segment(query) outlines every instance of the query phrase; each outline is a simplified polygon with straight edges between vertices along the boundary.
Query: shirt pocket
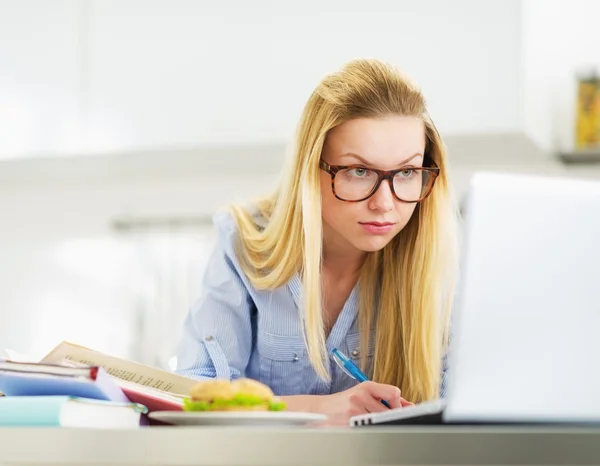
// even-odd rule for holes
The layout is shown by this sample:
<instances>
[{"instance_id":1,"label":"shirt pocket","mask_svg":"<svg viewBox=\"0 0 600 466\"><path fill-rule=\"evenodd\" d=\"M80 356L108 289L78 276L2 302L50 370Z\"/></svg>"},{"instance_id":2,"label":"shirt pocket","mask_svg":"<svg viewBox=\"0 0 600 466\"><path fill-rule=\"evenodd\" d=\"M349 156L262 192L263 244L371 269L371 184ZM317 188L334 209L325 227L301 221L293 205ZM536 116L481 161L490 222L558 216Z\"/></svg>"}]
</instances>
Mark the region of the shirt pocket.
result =
<instances>
[{"instance_id":1,"label":"shirt pocket","mask_svg":"<svg viewBox=\"0 0 600 466\"><path fill-rule=\"evenodd\" d=\"M257 348L260 359L260 378L262 382L267 384L274 392L278 396L306 394L307 384L306 380L307 372L307 354L302 336L283 336L262 331L258 333Z\"/></svg>"},{"instance_id":2,"label":"shirt pocket","mask_svg":"<svg viewBox=\"0 0 600 466\"><path fill-rule=\"evenodd\" d=\"M364 365L362 364L362 360L360 344L360 333L351 333L346 336L347 353L345 354L370 378L372 375L374 354L375 352L374 341L371 339L367 349L366 360Z\"/></svg>"}]
</instances>

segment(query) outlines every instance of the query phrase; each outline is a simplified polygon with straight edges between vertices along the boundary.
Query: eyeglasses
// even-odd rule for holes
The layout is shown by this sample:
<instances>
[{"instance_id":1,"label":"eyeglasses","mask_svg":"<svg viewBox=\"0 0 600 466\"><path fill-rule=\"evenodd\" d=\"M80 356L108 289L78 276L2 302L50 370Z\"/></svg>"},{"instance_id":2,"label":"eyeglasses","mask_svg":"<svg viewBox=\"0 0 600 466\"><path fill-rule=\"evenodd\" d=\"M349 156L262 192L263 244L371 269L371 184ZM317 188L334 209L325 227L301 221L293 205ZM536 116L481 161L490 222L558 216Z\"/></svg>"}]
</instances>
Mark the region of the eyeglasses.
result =
<instances>
[{"instance_id":1,"label":"eyeglasses","mask_svg":"<svg viewBox=\"0 0 600 466\"><path fill-rule=\"evenodd\" d=\"M414 203L424 200L431 192L440 170L433 162L431 167L405 167L395 170L387 171L369 168L359 165L342 166L338 165L330 165L320 159L319 167L331 175L331 183L333 194L337 199L348 202L359 202L370 198L379 188L383 180L387 180L392 192L397 199L403 202Z\"/></svg>"}]
</instances>

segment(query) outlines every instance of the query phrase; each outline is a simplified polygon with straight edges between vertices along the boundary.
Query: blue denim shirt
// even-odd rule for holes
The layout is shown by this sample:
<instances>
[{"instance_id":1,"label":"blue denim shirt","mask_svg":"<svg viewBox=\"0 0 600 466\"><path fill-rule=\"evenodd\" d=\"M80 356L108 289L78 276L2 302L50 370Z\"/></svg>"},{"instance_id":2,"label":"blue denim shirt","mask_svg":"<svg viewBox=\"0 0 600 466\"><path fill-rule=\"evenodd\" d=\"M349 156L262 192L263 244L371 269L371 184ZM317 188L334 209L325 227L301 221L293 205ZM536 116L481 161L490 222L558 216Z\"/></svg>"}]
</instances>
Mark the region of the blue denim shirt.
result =
<instances>
[{"instance_id":1,"label":"blue denim shirt","mask_svg":"<svg viewBox=\"0 0 600 466\"><path fill-rule=\"evenodd\" d=\"M230 213L222 212L215 215L214 220L219 240L211 256L204 277L202 294L192 307L185 319L183 336L178 348L176 372L194 379L250 377L266 384L279 396L305 394L327 394L339 392L354 386L357 382L345 374L330 357L331 383L321 380L312 367L304 343L300 304L302 289L300 278L297 274L285 285L277 289L265 291L255 289L244 274L235 255L236 225ZM358 288L354 287L326 341L326 346L329 353L336 347L360 364L358 318ZM371 345L367 351L367 363L372 364L374 349ZM445 369L442 384L442 394L445 389Z\"/></svg>"}]
</instances>

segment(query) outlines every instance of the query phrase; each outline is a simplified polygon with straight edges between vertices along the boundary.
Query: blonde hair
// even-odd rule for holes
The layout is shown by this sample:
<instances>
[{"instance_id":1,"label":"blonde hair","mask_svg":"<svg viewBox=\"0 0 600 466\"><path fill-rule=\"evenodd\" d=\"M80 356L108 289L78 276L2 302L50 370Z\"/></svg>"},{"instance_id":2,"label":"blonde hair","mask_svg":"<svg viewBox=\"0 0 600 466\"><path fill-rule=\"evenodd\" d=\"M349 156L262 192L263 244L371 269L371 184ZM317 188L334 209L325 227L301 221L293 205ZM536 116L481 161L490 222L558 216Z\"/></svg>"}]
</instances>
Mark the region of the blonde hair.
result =
<instances>
[{"instance_id":1,"label":"blonde hair","mask_svg":"<svg viewBox=\"0 0 600 466\"><path fill-rule=\"evenodd\" d=\"M406 227L384 249L369 254L361 270L359 281L359 325L364 366L370 338L374 338L375 348L374 364L370 370L374 381L398 386L406 399L417 402L435 398L439 395L442 356L448 338L456 262L456 213L448 181L446 151L439 134L428 115L423 95L408 79L392 66L376 60L360 59L348 63L338 72L325 76L306 103L298 129L295 148L277 188L273 194L257 201L258 212L267 220L265 228L258 227L254 212L240 205L230 206L239 230L238 256L244 271L256 289L273 289L284 285L297 273L301 273L303 280L304 333L309 356L316 373L328 381L330 377L322 310L321 275L322 247L322 228L319 163L325 138L331 129L351 119L399 115L423 118L426 136L426 157L440 167L440 175L430 196L419 204Z\"/></svg>"}]
</instances>

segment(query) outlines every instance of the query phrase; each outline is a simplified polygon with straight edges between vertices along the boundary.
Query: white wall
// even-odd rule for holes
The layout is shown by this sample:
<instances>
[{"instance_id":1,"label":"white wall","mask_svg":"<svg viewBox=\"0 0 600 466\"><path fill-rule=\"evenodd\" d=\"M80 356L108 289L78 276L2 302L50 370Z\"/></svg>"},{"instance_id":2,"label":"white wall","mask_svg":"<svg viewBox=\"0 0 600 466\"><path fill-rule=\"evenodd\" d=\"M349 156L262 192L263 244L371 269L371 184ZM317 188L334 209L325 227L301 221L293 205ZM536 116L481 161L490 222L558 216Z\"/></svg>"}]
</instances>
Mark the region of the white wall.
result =
<instances>
[{"instance_id":1,"label":"white wall","mask_svg":"<svg viewBox=\"0 0 600 466\"><path fill-rule=\"evenodd\" d=\"M519 124L519 88L520 8L519 0L421 0L375 0L367 3L356 0L309 0L302 2L245 1L203 2L179 0L61 0L49 3L44 0L0 0L0 83L11 79L10 106L0 106L0 119L11 138L6 146L0 139L0 156L52 152L105 152L160 148L180 148L220 144L288 141L305 101L322 76L354 57L368 56L386 59L402 67L422 85L439 128L449 134L515 131Z\"/></svg>"},{"instance_id":2,"label":"white wall","mask_svg":"<svg viewBox=\"0 0 600 466\"><path fill-rule=\"evenodd\" d=\"M0 158L20 154L29 154L43 152L59 153L69 147L81 108L80 45L81 47L79 8L78 0L55 0L51 2L36 0L0 0Z\"/></svg>"},{"instance_id":3,"label":"white wall","mask_svg":"<svg viewBox=\"0 0 600 466\"><path fill-rule=\"evenodd\" d=\"M600 14L600 3L593 0L494 0L483 2L475 0L374 1L367 8L363 2L335 0L295 3L252 2L251 6L239 0L218 3L156 0L0 0L0 158L22 155L123 151L153 148L194 147L210 144L286 141L293 130L305 99L322 76L354 56L375 56L395 62L415 77L423 86L440 129L447 134L498 133L522 129L546 151L570 147L573 141L576 70L592 65L600 66L597 50L600 39L596 19Z\"/></svg>"},{"instance_id":4,"label":"white wall","mask_svg":"<svg viewBox=\"0 0 600 466\"><path fill-rule=\"evenodd\" d=\"M573 149L574 137L576 98L576 75L579 70L595 66L600 74L600 28L597 23L600 16L600 2L593 0L523 0L522 65L522 102L523 128L542 149L549 151L566 150Z\"/></svg>"}]
</instances>

